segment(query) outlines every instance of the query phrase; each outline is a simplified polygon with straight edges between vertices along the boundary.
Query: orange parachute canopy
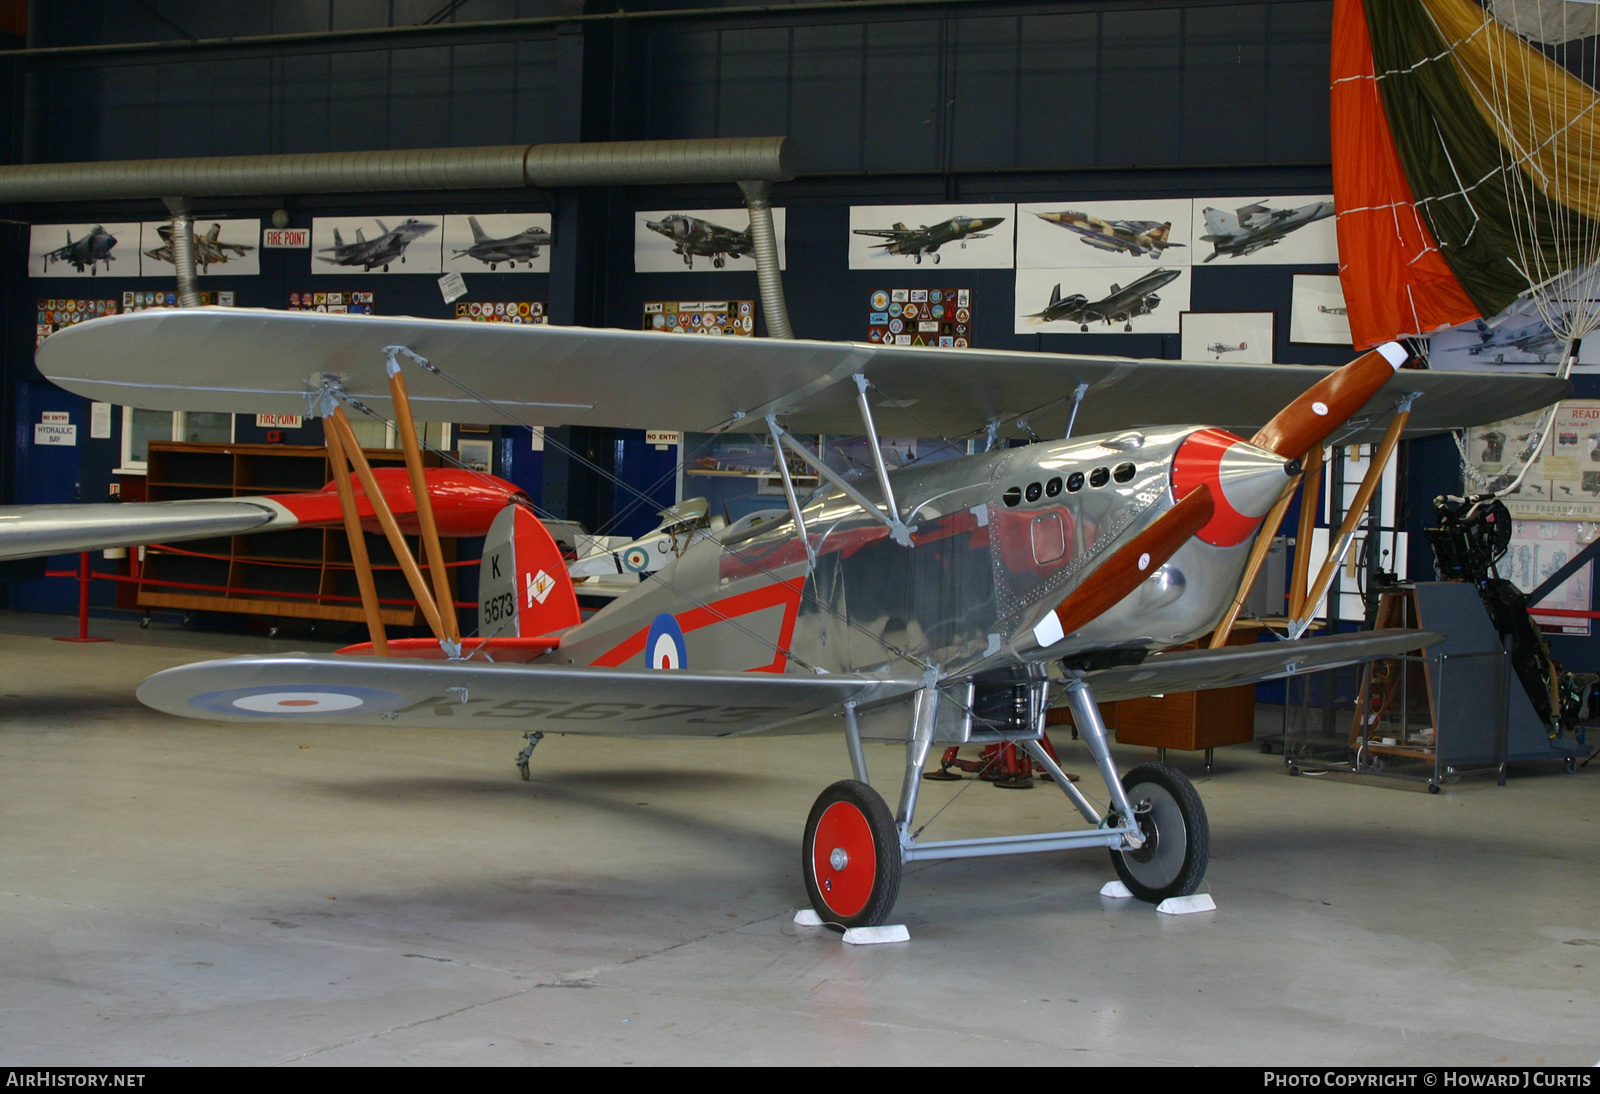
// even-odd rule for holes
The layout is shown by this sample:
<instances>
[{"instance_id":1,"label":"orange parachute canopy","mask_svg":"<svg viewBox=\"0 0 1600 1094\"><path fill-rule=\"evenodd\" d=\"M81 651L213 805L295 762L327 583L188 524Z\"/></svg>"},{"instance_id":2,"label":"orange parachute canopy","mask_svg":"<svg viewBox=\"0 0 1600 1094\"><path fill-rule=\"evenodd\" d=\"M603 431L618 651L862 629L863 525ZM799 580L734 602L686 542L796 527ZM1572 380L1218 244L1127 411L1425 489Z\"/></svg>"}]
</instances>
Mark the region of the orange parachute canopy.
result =
<instances>
[{"instance_id":1,"label":"orange parachute canopy","mask_svg":"<svg viewBox=\"0 0 1600 1094\"><path fill-rule=\"evenodd\" d=\"M1362 349L1402 336L1424 334L1471 321L1480 314L1449 267L1418 211L1398 155L1378 89L1370 38L1362 0L1335 0L1331 76L1331 115L1333 172L1341 280L1355 347Z\"/></svg>"}]
</instances>

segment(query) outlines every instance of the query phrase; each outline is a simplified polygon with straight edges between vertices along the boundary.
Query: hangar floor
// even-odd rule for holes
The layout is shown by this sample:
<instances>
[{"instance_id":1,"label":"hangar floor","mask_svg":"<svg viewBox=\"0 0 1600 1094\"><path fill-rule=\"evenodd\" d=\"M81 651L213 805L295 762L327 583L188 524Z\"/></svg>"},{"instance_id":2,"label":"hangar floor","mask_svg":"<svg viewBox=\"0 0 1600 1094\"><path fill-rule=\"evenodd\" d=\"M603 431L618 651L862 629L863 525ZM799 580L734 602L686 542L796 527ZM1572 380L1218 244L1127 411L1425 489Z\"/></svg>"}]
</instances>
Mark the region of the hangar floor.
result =
<instances>
[{"instance_id":1,"label":"hangar floor","mask_svg":"<svg viewBox=\"0 0 1600 1094\"><path fill-rule=\"evenodd\" d=\"M1599 763L1571 777L1550 766L1518 772L1505 789L1471 776L1434 797L1399 785L1284 777L1280 760L1247 747L1221 751L1212 777L1184 758L1210 812L1214 853L1207 882L1219 910L1178 919L1096 894L1113 872L1101 852L923 865L909 871L899 906L911 943L858 949L790 920L804 900L796 857L800 829L815 793L849 769L837 736L671 744L549 737L535 754L531 783L516 778L514 735L211 724L165 718L136 704L133 686L155 669L230 651L237 641L96 622L115 644L72 646L37 636L71 620L0 616L0 878L0 1059L9 1064L1054 1063L1126 1064L1299 1063L1593 1064L1599 1055L1600 871L1596 869ZM926 785L933 805L968 787L935 826L948 836L1061 824L1066 805L1048 785L1017 793L966 783ZM869 759L890 777L896 753L879 747ZM1080 747L1063 741L1068 768L1087 768ZM1125 766L1150 753L1121 748Z\"/></svg>"}]
</instances>

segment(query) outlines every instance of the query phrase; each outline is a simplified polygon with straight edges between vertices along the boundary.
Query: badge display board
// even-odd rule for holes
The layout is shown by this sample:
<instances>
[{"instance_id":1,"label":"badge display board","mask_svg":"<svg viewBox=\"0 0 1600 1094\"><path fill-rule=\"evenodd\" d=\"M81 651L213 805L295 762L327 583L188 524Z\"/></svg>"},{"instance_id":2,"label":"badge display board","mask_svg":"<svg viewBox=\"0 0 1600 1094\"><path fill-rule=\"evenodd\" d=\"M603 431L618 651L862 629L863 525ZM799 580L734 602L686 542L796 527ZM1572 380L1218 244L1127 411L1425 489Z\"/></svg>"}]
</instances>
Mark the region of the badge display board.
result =
<instances>
[{"instance_id":1,"label":"badge display board","mask_svg":"<svg viewBox=\"0 0 1600 1094\"><path fill-rule=\"evenodd\" d=\"M126 291L122 295L122 306L124 311L139 311L151 308L173 308L179 306L176 291L153 290L145 291ZM230 289L221 291L202 291L200 295L202 306L235 306L236 293Z\"/></svg>"},{"instance_id":2,"label":"badge display board","mask_svg":"<svg viewBox=\"0 0 1600 1094\"><path fill-rule=\"evenodd\" d=\"M116 314L120 311L117 300L112 299L39 298L37 302L36 345L41 344L50 334L69 326L105 315Z\"/></svg>"},{"instance_id":3,"label":"badge display board","mask_svg":"<svg viewBox=\"0 0 1600 1094\"><path fill-rule=\"evenodd\" d=\"M468 302L458 301L455 305L455 319L459 321L512 323L521 324L545 324L547 320L545 301Z\"/></svg>"},{"instance_id":4,"label":"badge display board","mask_svg":"<svg viewBox=\"0 0 1600 1094\"><path fill-rule=\"evenodd\" d=\"M374 314L374 293L370 291L345 291L341 292L290 292L288 300L288 310L336 313Z\"/></svg>"},{"instance_id":5,"label":"badge display board","mask_svg":"<svg viewBox=\"0 0 1600 1094\"><path fill-rule=\"evenodd\" d=\"M1522 520L1567 521L1600 521L1600 400L1568 400L1559 405L1549 437L1517 490L1503 499L1513 517ZM1527 446L1536 438L1542 420L1539 414L1468 429L1466 437L1467 460L1487 480L1514 473ZM1476 492L1481 487L1470 483L1466 489Z\"/></svg>"},{"instance_id":6,"label":"badge display board","mask_svg":"<svg viewBox=\"0 0 1600 1094\"><path fill-rule=\"evenodd\" d=\"M1514 520L1512 537L1506 553L1497 565L1497 571L1524 593L1531 592L1581 550L1598 532L1596 526L1576 521ZM1540 602L1541 608L1586 611L1590 608L1593 564L1587 563ZM1589 619L1564 616L1540 616L1537 608L1531 608L1543 630L1570 635L1589 636L1591 623Z\"/></svg>"},{"instance_id":7,"label":"badge display board","mask_svg":"<svg viewBox=\"0 0 1600 1094\"><path fill-rule=\"evenodd\" d=\"M874 290L869 297L868 340L873 343L904 346L934 346L962 348L971 346L972 290L968 288L913 289L896 288Z\"/></svg>"},{"instance_id":8,"label":"badge display board","mask_svg":"<svg viewBox=\"0 0 1600 1094\"><path fill-rule=\"evenodd\" d=\"M644 303L643 327L647 330L685 334L754 336L754 302L746 300L727 301L649 302Z\"/></svg>"}]
</instances>

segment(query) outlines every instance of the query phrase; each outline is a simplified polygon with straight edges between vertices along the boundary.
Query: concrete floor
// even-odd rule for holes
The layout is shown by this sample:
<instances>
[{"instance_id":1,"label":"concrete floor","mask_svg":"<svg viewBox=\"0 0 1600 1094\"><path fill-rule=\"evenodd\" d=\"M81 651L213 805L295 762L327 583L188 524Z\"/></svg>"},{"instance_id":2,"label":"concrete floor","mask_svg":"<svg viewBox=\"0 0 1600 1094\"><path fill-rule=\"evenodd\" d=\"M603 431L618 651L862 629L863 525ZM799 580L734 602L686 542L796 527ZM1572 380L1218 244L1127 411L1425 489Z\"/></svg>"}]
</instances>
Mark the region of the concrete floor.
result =
<instances>
[{"instance_id":1,"label":"concrete floor","mask_svg":"<svg viewBox=\"0 0 1600 1094\"><path fill-rule=\"evenodd\" d=\"M1599 763L1574 776L1530 767L1503 788L1471 776L1434 797L1402 785L1285 777L1280 760L1247 747L1219 751L1214 775L1179 755L1210 811L1214 913L1175 918L1096 894L1113 873L1102 851L922 865L909 870L898 909L911 943L858 949L790 920L804 900L797 859L800 831L814 795L849 770L838 736L678 744L549 737L535 753L531 783L516 778L514 734L227 725L166 718L136 704L134 685L156 669L265 643L95 623L117 643L77 647L36 636L71 621L8 618L0 651L0 1063L29 1065L690 1063L1593 1064L1600 1055ZM1065 803L1049 785L1019 793L967 782L924 787L932 808L966 787L929 838L1069 825ZM897 756L884 746L869 755L892 791ZM1087 770L1081 746L1060 740L1068 769ZM1150 751L1122 748L1125 767Z\"/></svg>"}]
</instances>

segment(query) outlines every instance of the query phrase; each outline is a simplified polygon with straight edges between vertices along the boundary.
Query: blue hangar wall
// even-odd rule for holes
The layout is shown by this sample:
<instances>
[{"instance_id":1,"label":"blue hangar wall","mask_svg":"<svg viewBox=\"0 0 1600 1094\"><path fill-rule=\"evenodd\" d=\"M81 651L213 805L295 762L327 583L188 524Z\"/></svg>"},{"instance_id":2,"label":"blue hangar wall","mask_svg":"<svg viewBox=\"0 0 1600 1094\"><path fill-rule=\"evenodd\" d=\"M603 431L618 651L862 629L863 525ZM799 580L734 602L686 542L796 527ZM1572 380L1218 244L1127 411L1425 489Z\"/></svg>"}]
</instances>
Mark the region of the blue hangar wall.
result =
<instances>
[{"instance_id":1,"label":"blue hangar wall","mask_svg":"<svg viewBox=\"0 0 1600 1094\"><path fill-rule=\"evenodd\" d=\"M1239 3L1124 0L773 4L756 10L733 4L613 3L596 0L281 0L251 5L61 0L37 7L29 44L37 47L123 45L123 51L13 58L1 87L11 105L0 133L10 163L573 141L788 134L799 149L801 177L774 190L788 217L786 290L797 335L828 339L864 337L867 298L883 275L847 269L849 205L1329 193L1328 79L1330 0ZM637 327L646 300L759 298L753 272L634 273L634 213L645 209L735 207L734 187L613 188L577 191L315 197L276 195L199 204L197 216L265 217L282 204L298 226L319 215L550 211L556 239L550 275L468 275L469 299L545 299L554 322ZM88 422L84 403L41 382L31 366L35 301L91 284L27 277L25 226L0 229L5 252L4 423L13 442L0 450L0 493L10 502L105 498L121 441L84 441L75 452L44 452L31 444L31 424L45 408ZM1178 335L1013 334L1013 271L973 270L960 277L976 294L973 341L982 346L1177 358ZM1190 308L1277 312L1276 361L1337 365L1349 352L1287 342L1292 274L1336 272L1333 266L1196 267ZM621 531L648 526L647 507L550 450L512 463L512 477L541 493L544 505L598 526L622 512ZM1405 455L1404 524L1419 534L1432 495L1460 486L1449 441L1413 443ZM661 470L636 431L579 430L564 439L590 461L621 472L634 487L658 486ZM449 315L431 276L318 277L313 288L374 290L379 314ZM265 252L259 278L206 278L204 288L234 288L240 304L278 307L308 283L306 251ZM32 206L4 214L23 223L161 219L159 203L106 203L104 208ZM895 278L908 287L946 285L951 275L926 268ZM1562 642L1574 663L1600 660L1600 643ZM150 280L108 278L96 293L151 288ZM204 40L287 34L293 42L209 44ZM1412 573L1427 575L1419 536ZM1579 395L1600 394L1600 384L1582 380Z\"/></svg>"}]
</instances>

